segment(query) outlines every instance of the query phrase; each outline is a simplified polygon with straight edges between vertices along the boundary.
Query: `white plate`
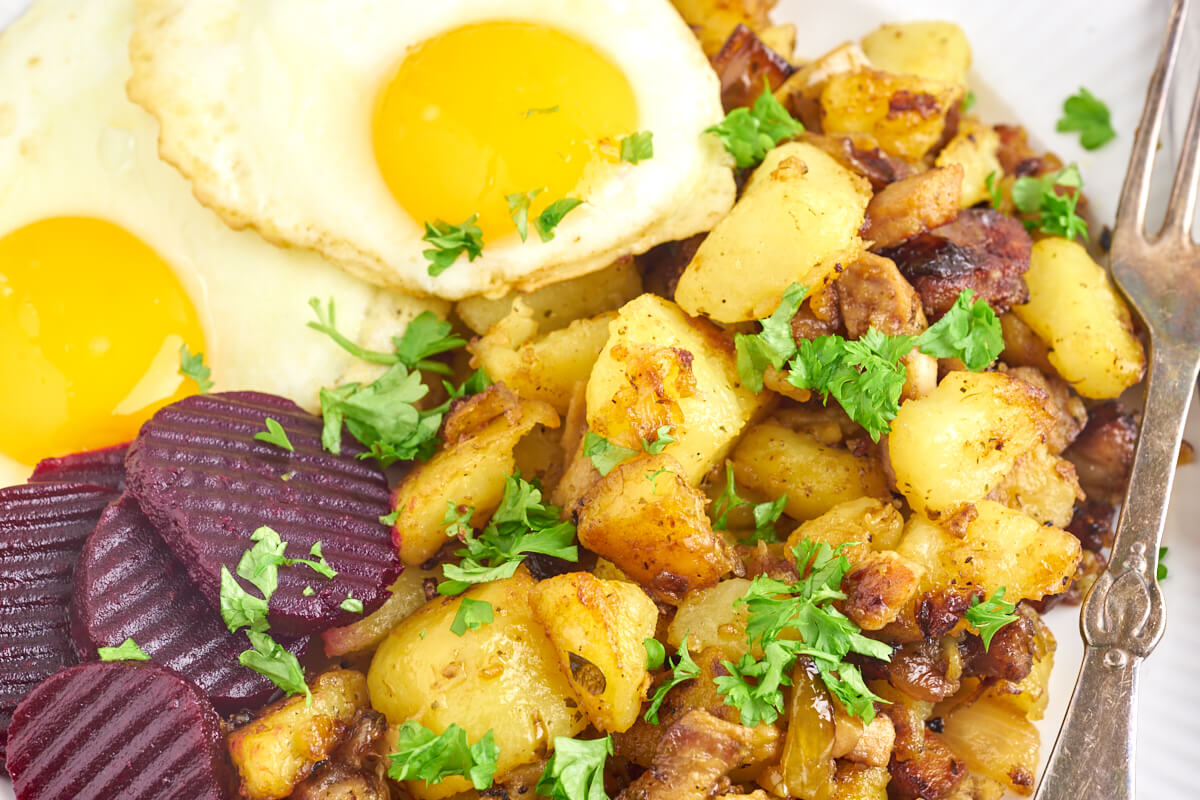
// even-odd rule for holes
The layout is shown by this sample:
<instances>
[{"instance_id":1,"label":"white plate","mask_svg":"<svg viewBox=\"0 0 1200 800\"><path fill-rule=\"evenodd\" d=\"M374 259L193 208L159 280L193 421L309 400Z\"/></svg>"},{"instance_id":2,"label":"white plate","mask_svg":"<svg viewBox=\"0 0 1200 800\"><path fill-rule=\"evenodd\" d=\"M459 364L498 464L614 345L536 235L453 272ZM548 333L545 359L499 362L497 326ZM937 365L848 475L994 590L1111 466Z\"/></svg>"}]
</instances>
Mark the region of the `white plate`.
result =
<instances>
[{"instance_id":1,"label":"white plate","mask_svg":"<svg viewBox=\"0 0 1200 800\"><path fill-rule=\"evenodd\" d=\"M835 0L781 0L774 17L780 22L797 22L799 53L816 56L843 40L857 39L881 22L920 19L952 19L965 28L975 53L972 80L982 116L991 122L1022 122L1039 142L1081 167L1096 219L1111 222L1132 138L1166 18L1167 0L1009 0L1003 3L967 3L944 0ZM1200 648L1200 532L1184 523L1200 516L1200 466L1188 466L1179 472L1166 531L1170 577L1163 583L1170 615L1166 636L1143 669L1139 713L1137 784L1139 797L1179 798L1196 796L1195 779L1189 768L1200 752L1200 685L1194 659ZM1083 152L1075 138L1053 132L1063 99L1083 85L1108 102L1119 138L1095 153ZM1049 711L1043 726L1043 755L1047 754L1073 685L1081 654L1076 609L1058 608L1047 616L1060 644ZM1178 74L1195 76L1200 58L1200 12L1198 8L1190 22ZM1160 152L1169 161L1186 120L1189 91L1179 93ZM0 28L17 15L27 0L0 0ZM1189 440L1200 445L1200 410L1193 408L1188 427ZM0 785L0 800L13 799L8 783Z\"/></svg>"}]
</instances>

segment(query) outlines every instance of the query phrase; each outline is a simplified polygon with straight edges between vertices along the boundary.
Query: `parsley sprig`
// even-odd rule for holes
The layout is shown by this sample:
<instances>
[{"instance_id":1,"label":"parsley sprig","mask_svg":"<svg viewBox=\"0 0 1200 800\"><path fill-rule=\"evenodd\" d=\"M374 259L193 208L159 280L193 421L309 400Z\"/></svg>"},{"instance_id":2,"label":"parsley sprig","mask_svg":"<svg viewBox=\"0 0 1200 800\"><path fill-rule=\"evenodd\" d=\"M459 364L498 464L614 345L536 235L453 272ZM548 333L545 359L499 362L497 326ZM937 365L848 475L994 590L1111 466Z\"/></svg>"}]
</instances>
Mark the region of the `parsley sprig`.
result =
<instances>
[{"instance_id":1,"label":"parsley sprig","mask_svg":"<svg viewBox=\"0 0 1200 800\"><path fill-rule=\"evenodd\" d=\"M454 521L448 527L448 534L461 536L466 546L455 553L463 558L459 564L448 564L443 567L444 580L438 585L438 593L445 595L460 594L472 585L511 577L528 554L539 553L574 562L578 560L578 549L574 543L576 531L574 524L561 520L561 508L543 502L540 487L524 480L518 474L506 477L502 500L482 533L477 537L465 521ZM448 518L457 507L449 503Z\"/></svg>"},{"instance_id":2,"label":"parsley sprig","mask_svg":"<svg viewBox=\"0 0 1200 800\"><path fill-rule=\"evenodd\" d=\"M556 800L609 800L604 788L604 769L607 757L613 754L612 735L600 739L590 740L580 740L556 736L554 743L554 752L535 788L536 794Z\"/></svg>"},{"instance_id":3,"label":"parsley sprig","mask_svg":"<svg viewBox=\"0 0 1200 800\"><path fill-rule=\"evenodd\" d=\"M431 276L438 276L455 263L461 254L466 253L469 262L481 255L483 246L482 230L476 225L477 215L473 215L457 226L439 220L432 223L426 222L423 241L430 243L432 247L423 251L423 255L429 263L427 272Z\"/></svg>"},{"instance_id":4,"label":"parsley sprig","mask_svg":"<svg viewBox=\"0 0 1200 800\"><path fill-rule=\"evenodd\" d=\"M714 520L712 526L714 530L726 530L728 526L728 515L733 509L744 506L751 506L755 527L754 533L743 542L751 544L761 541L770 543L778 540L774 524L780 517L788 499L786 493L775 500L754 504L738 495L732 465L726 462L726 485L721 495L714 501L713 510Z\"/></svg>"},{"instance_id":5,"label":"parsley sprig","mask_svg":"<svg viewBox=\"0 0 1200 800\"><path fill-rule=\"evenodd\" d=\"M1057 121L1056 128L1058 132L1080 132L1080 143L1087 150L1091 151L1099 148L1117 136L1111 124L1111 116L1107 105L1084 87L1080 87L1079 92L1067 98L1063 104L1063 116Z\"/></svg>"},{"instance_id":6,"label":"parsley sprig","mask_svg":"<svg viewBox=\"0 0 1200 800\"><path fill-rule=\"evenodd\" d=\"M553 202L542 211L534 221L535 228L543 242L549 242L554 238L556 229L566 214L582 204L582 200L575 198L566 197Z\"/></svg>"},{"instance_id":7,"label":"parsley sprig","mask_svg":"<svg viewBox=\"0 0 1200 800\"><path fill-rule=\"evenodd\" d=\"M719 692L726 696L726 703L740 709L742 725L751 726L777 719L784 707L782 687L790 684L790 673L798 657L809 657L829 691L849 712L869 723L875 716L874 703L882 700L867 687L858 667L843 661L851 652L887 661L892 657L890 646L862 635L857 625L831 604L846 597L839 586L850 565L842 551L848 544L836 549L804 539L792 550L798 566L808 574L794 584L758 575L739 602L748 606L747 638L751 649L737 662L723 661L730 675L714 678ZM763 654L761 658L754 656L756 646Z\"/></svg>"},{"instance_id":8,"label":"parsley sprig","mask_svg":"<svg viewBox=\"0 0 1200 800\"><path fill-rule=\"evenodd\" d=\"M763 320L760 334L735 334L738 374L745 387L761 392L763 371L769 366L788 369L787 379L792 385L821 393L827 402L831 396L843 407L849 417L862 426L876 442L888 430L899 409L899 398L908 373L900 359L915 347L936 358L958 358L972 371L981 370L993 361L1004 347L999 321L985 300L974 300L972 290L964 290L944 316L918 336L888 336L872 328L858 340L847 340L838 335L822 336L796 343L789 325L808 289L795 283L785 291L780 306L771 316Z\"/></svg>"},{"instance_id":9,"label":"parsley sprig","mask_svg":"<svg viewBox=\"0 0 1200 800\"><path fill-rule=\"evenodd\" d=\"M484 790L491 786L497 767L499 748L495 743L493 731L489 730L482 738L473 744L468 744L466 730L455 724L450 725L439 735L414 720L408 720L399 728L396 751L388 755L391 760L387 775L395 781L422 780L432 786L451 776L462 776L467 778L477 790Z\"/></svg>"},{"instance_id":10,"label":"parsley sprig","mask_svg":"<svg viewBox=\"0 0 1200 800\"><path fill-rule=\"evenodd\" d=\"M621 463L635 456L640 451L619 445L604 437L590 431L585 434L583 456L588 457L601 475L605 476ZM662 425L655 431L655 440L641 439L642 450L653 455L661 454L665 448L676 441L672 433L673 428L669 425Z\"/></svg>"},{"instance_id":11,"label":"parsley sprig","mask_svg":"<svg viewBox=\"0 0 1200 800\"><path fill-rule=\"evenodd\" d=\"M994 635L1002 628L1016 620L1015 605L1004 601L1006 587L998 587L991 597L981 602L977 596L973 596L970 605L965 614L967 622L975 629L982 640L986 652Z\"/></svg>"},{"instance_id":12,"label":"parsley sprig","mask_svg":"<svg viewBox=\"0 0 1200 800\"><path fill-rule=\"evenodd\" d=\"M294 452L294 448L287 436L286 432L278 421L270 417L266 417L265 422L267 430L260 432L254 434L254 439L274 445L290 452Z\"/></svg>"},{"instance_id":13,"label":"parsley sprig","mask_svg":"<svg viewBox=\"0 0 1200 800\"><path fill-rule=\"evenodd\" d=\"M210 377L211 371L209 367L204 364L204 353L191 354L186 342L180 346L180 361L179 374L186 378L193 380L196 384L200 393L208 393L214 384Z\"/></svg>"},{"instance_id":14,"label":"parsley sprig","mask_svg":"<svg viewBox=\"0 0 1200 800\"><path fill-rule=\"evenodd\" d=\"M1076 213L1080 189L1083 183L1078 167L1073 163L1053 173L1040 177L1025 176L1017 179L1013 184L1011 192L1014 205L1028 217L1022 221L1027 229L1070 239L1080 236L1085 241L1089 241L1089 233L1086 221ZM1059 194L1054 187L1064 187L1077 190Z\"/></svg>"},{"instance_id":15,"label":"parsley sprig","mask_svg":"<svg viewBox=\"0 0 1200 800\"><path fill-rule=\"evenodd\" d=\"M668 692L676 686L688 680L694 679L700 675L700 668L692 659L689 652L687 642L688 637L686 633L677 651L674 664L667 664L672 673L658 688L652 697L650 703L643 717L647 723L658 725L658 712ZM648 644L652 641L658 645L658 649L662 650L662 645L655 640L646 640L648 656L657 654L650 652L653 648ZM663 659L658 659L658 666L663 663Z\"/></svg>"},{"instance_id":16,"label":"parsley sprig","mask_svg":"<svg viewBox=\"0 0 1200 800\"><path fill-rule=\"evenodd\" d=\"M725 148L734 157L737 168L754 167L764 159L768 151L785 139L796 136L804 131L803 125L792 117L773 95L768 86L764 86L764 90L750 109L742 107L730 111L722 122L708 128L704 132L716 135L722 142Z\"/></svg>"},{"instance_id":17,"label":"parsley sprig","mask_svg":"<svg viewBox=\"0 0 1200 800\"><path fill-rule=\"evenodd\" d=\"M114 647L97 647L98 660L107 662L132 660L137 661L150 661L150 656L131 638L127 638L122 644Z\"/></svg>"}]
</instances>

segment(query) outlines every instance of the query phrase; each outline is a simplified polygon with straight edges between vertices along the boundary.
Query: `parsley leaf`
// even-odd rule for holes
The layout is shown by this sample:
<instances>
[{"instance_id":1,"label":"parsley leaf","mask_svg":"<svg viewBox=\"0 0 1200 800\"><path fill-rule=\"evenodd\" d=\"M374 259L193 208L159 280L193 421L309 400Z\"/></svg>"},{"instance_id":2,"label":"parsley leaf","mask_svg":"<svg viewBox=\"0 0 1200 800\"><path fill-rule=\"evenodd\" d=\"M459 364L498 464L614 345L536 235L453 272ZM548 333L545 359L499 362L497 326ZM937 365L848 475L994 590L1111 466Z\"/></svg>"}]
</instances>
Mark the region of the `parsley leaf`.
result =
<instances>
[{"instance_id":1,"label":"parsley leaf","mask_svg":"<svg viewBox=\"0 0 1200 800\"><path fill-rule=\"evenodd\" d=\"M379 518L379 522L384 525L391 527L395 526L402 512L402 508L395 508L393 511L386 515L381 515Z\"/></svg>"},{"instance_id":2,"label":"parsley leaf","mask_svg":"<svg viewBox=\"0 0 1200 800\"><path fill-rule=\"evenodd\" d=\"M235 632L244 627L257 631L264 631L269 627L267 621L268 601L250 594L239 584L226 567L222 566L219 595L221 616L230 631Z\"/></svg>"},{"instance_id":3,"label":"parsley leaf","mask_svg":"<svg viewBox=\"0 0 1200 800\"><path fill-rule=\"evenodd\" d=\"M210 378L211 370L204 363L203 353L191 354L186 343L180 346L180 361L179 374L194 381L202 394L210 391L214 383Z\"/></svg>"},{"instance_id":4,"label":"parsley leaf","mask_svg":"<svg viewBox=\"0 0 1200 800\"><path fill-rule=\"evenodd\" d=\"M676 440L672 435L672 426L668 425L662 425L655 432L655 441L650 441L644 438L642 440L642 446L644 451L653 455L660 454L668 445L673 444Z\"/></svg>"},{"instance_id":5,"label":"parsley leaf","mask_svg":"<svg viewBox=\"0 0 1200 800\"><path fill-rule=\"evenodd\" d=\"M478 601L468 597L463 597L455 617L450 627L451 632L460 637L464 635L468 629L472 631L477 630L485 624L491 624L494 620L494 609L490 602L484 601Z\"/></svg>"},{"instance_id":6,"label":"parsley leaf","mask_svg":"<svg viewBox=\"0 0 1200 800\"><path fill-rule=\"evenodd\" d=\"M968 90L961 104L961 113L967 113L975 107L977 100L974 91Z\"/></svg>"},{"instance_id":7,"label":"parsley leaf","mask_svg":"<svg viewBox=\"0 0 1200 800\"><path fill-rule=\"evenodd\" d=\"M692 660L687 645L687 633L677 650L675 663L669 667L672 675L662 683L651 698L651 702L643 717L647 723L658 725L658 712L668 692L673 688L683 682L698 677L700 673L698 665Z\"/></svg>"},{"instance_id":8,"label":"parsley leaf","mask_svg":"<svg viewBox=\"0 0 1200 800\"><path fill-rule=\"evenodd\" d=\"M323 556L321 542L316 542L310 549L309 554L314 559L289 558L284 555L287 545L271 527L262 526L251 533L251 539L255 544L243 554L237 567L237 574L254 584L268 602L277 588L277 571L280 566L304 565L326 578L334 578L337 573L328 563Z\"/></svg>"},{"instance_id":9,"label":"parsley leaf","mask_svg":"<svg viewBox=\"0 0 1200 800\"><path fill-rule=\"evenodd\" d=\"M266 633L251 629L246 632L253 648L239 654L239 664L267 677L277 686L289 695L304 693L306 697L306 706L311 706L312 696L304 678L304 671L295 655L281 646Z\"/></svg>"},{"instance_id":10,"label":"parsley leaf","mask_svg":"<svg viewBox=\"0 0 1200 800\"><path fill-rule=\"evenodd\" d=\"M362 614L365 609L361 600L356 598L352 598L352 593L345 598L339 606L343 610L352 613Z\"/></svg>"},{"instance_id":11,"label":"parsley leaf","mask_svg":"<svg viewBox=\"0 0 1200 800\"><path fill-rule=\"evenodd\" d=\"M707 128L705 132L717 135L729 153L734 156L736 166L742 168L755 166L764 159L768 151L784 139L796 136L804 131L803 125L794 119L774 96L766 84L763 93L758 97L751 109L739 108L730 111L721 123Z\"/></svg>"},{"instance_id":12,"label":"parsley leaf","mask_svg":"<svg viewBox=\"0 0 1200 800\"><path fill-rule=\"evenodd\" d=\"M253 439L275 445L290 452L294 452L294 448L281 425L274 418L268 417L265 420L267 431L255 433Z\"/></svg>"},{"instance_id":13,"label":"parsley leaf","mask_svg":"<svg viewBox=\"0 0 1200 800\"><path fill-rule=\"evenodd\" d=\"M441 595L454 595L465 591L470 585L511 577L528 553L540 553L574 562L578 560L578 550L574 543L576 529L573 523L561 521L561 509L543 502L540 488L516 475L506 477L503 499L480 536L476 537L469 527L460 530L466 547L455 553L463 558L459 564L448 564L443 567L444 580L437 587Z\"/></svg>"},{"instance_id":14,"label":"parsley leaf","mask_svg":"<svg viewBox=\"0 0 1200 800\"><path fill-rule=\"evenodd\" d=\"M638 451L615 444L604 437L590 431L585 434L583 455L589 458L602 476L606 476L618 465L636 455Z\"/></svg>"},{"instance_id":15,"label":"parsley leaf","mask_svg":"<svg viewBox=\"0 0 1200 800\"><path fill-rule=\"evenodd\" d=\"M551 203L535 220L535 228L543 242L550 242L555 237L555 230L567 213L582 204L582 200L575 198L566 197Z\"/></svg>"},{"instance_id":16,"label":"parsley leaf","mask_svg":"<svg viewBox=\"0 0 1200 800\"><path fill-rule=\"evenodd\" d=\"M548 114L557 112L561 109L559 105L555 105L550 107L534 108L527 109L522 115L525 119L535 115L544 114Z\"/></svg>"},{"instance_id":17,"label":"parsley leaf","mask_svg":"<svg viewBox=\"0 0 1200 800\"><path fill-rule=\"evenodd\" d=\"M775 500L757 504L752 504L738 495L732 465L726 462L726 485L722 493L714 502L713 508L714 520L712 526L714 530L726 530L728 526L728 514L735 508L751 505L755 526L755 532L746 541L749 545L759 541L772 542L777 541L774 524L780 517L787 502L787 494L783 495Z\"/></svg>"},{"instance_id":18,"label":"parsley leaf","mask_svg":"<svg viewBox=\"0 0 1200 800\"><path fill-rule=\"evenodd\" d=\"M1039 230L1045 233L1072 239L1079 235L1087 242L1089 237L1087 223L1075 211L1078 201L1078 192L1070 192L1060 195L1055 190L1056 186L1079 189L1084 185L1078 168L1074 163L1052 173L1039 177L1025 176L1017 179L1012 186L1012 199L1018 210L1027 215L1033 215L1022 221L1028 230Z\"/></svg>"},{"instance_id":19,"label":"parsley leaf","mask_svg":"<svg viewBox=\"0 0 1200 800\"><path fill-rule=\"evenodd\" d=\"M556 800L610 800L604 789L604 767L608 756L613 754L612 738L610 734L602 739L590 740L578 740L565 737L555 737L554 752L535 788L536 794Z\"/></svg>"},{"instance_id":20,"label":"parsley leaf","mask_svg":"<svg viewBox=\"0 0 1200 800\"><path fill-rule=\"evenodd\" d=\"M973 299L973 290L964 289L946 314L917 337L916 343L922 352L936 358L959 358L970 371L979 371L985 368L999 356L1004 346L1001 326L994 312L986 301Z\"/></svg>"},{"instance_id":21,"label":"parsley leaf","mask_svg":"<svg viewBox=\"0 0 1200 800\"><path fill-rule=\"evenodd\" d=\"M743 726L752 727L762 722L773 723L783 711L784 699L781 687L791 685L791 680L788 674L796 658L787 647L778 642L771 642L763 646L763 659L757 659L750 653L743 655L736 664L729 661L721 662L730 675L714 677L714 682L719 693L725 696L726 704L739 709Z\"/></svg>"},{"instance_id":22,"label":"parsley leaf","mask_svg":"<svg viewBox=\"0 0 1200 800\"><path fill-rule=\"evenodd\" d=\"M1001 586L995 590L990 598L980 602L978 596L973 596L965 615L968 623L977 631L987 651L994 635L1002 628L1016 620L1015 604L1004 602L1006 587Z\"/></svg>"},{"instance_id":23,"label":"parsley leaf","mask_svg":"<svg viewBox=\"0 0 1200 800\"><path fill-rule=\"evenodd\" d=\"M428 310L422 312L409 323L401 336L392 339L395 350L394 360L405 365L412 370L421 370L446 375L451 374L450 367L442 362L430 360L433 356L465 346L468 342L464 338L453 333L453 324Z\"/></svg>"},{"instance_id":24,"label":"parsley leaf","mask_svg":"<svg viewBox=\"0 0 1200 800\"><path fill-rule=\"evenodd\" d=\"M1156 575L1156 579L1160 581L1164 579L1168 576L1168 567L1165 565L1164 560L1168 552L1169 547L1161 546L1158 550Z\"/></svg>"},{"instance_id":25,"label":"parsley leaf","mask_svg":"<svg viewBox=\"0 0 1200 800\"><path fill-rule=\"evenodd\" d=\"M1097 149L1117 136L1111 124L1110 112L1106 104L1085 88L1081 87L1078 93L1067 98L1063 104L1063 116L1057 121L1056 128L1057 132L1080 132L1080 144L1088 151Z\"/></svg>"},{"instance_id":26,"label":"parsley leaf","mask_svg":"<svg viewBox=\"0 0 1200 800\"><path fill-rule=\"evenodd\" d=\"M781 516L789 497L785 494L775 500L754 505L752 510L755 523L754 533L748 538L743 541L747 544L753 544L760 541L770 543L778 541L777 535L774 524Z\"/></svg>"},{"instance_id":27,"label":"parsley leaf","mask_svg":"<svg viewBox=\"0 0 1200 800\"><path fill-rule=\"evenodd\" d=\"M649 131L640 131L620 139L620 161L635 164L653 157L653 133Z\"/></svg>"},{"instance_id":28,"label":"parsley leaf","mask_svg":"<svg viewBox=\"0 0 1200 800\"><path fill-rule=\"evenodd\" d=\"M473 215L459 225L452 225L440 220L433 223L426 222L423 240L430 243L432 247L423 251L423 256L430 262L427 271L430 276L438 276L456 262L460 255L466 252L469 262L481 255L483 246L482 230L475 224L478 215Z\"/></svg>"},{"instance_id":29,"label":"parsley leaf","mask_svg":"<svg viewBox=\"0 0 1200 800\"><path fill-rule=\"evenodd\" d=\"M121 645L114 647L98 647L97 652L100 661L125 661L129 660L142 661L150 661L150 656L143 651L132 638L127 638Z\"/></svg>"},{"instance_id":30,"label":"parsley leaf","mask_svg":"<svg viewBox=\"0 0 1200 800\"><path fill-rule=\"evenodd\" d=\"M996 210L1000 209L1003 203L1003 195L1002 190L999 184L999 176L996 170L992 170L985 178L985 186L990 198L991 207Z\"/></svg>"},{"instance_id":31,"label":"parsley leaf","mask_svg":"<svg viewBox=\"0 0 1200 800\"><path fill-rule=\"evenodd\" d=\"M737 370L742 384L754 392L761 392L763 387L763 374L769 365L781 370L787 361L795 354L797 347L792 333L791 322L808 292L808 288L794 282L783 293L780 305L768 318L761 320L762 330L759 334L734 334Z\"/></svg>"},{"instance_id":32,"label":"parsley leaf","mask_svg":"<svg viewBox=\"0 0 1200 800\"><path fill-rule=\"evenodd\" d=\"M749 505L749 501L743 499L737 494L732 464L726 461L726 485L721 495L714 501L713 510L714 520L712 526L714 530L726 530L728 526L728 513L734 509L742 506Z\"/></svg>"},{"instance_id":33,"label":"parsley leaf","mask_svg":"<svg viewBox=\"0 0 1200 800\"><path fill-rule=\"evenodd\" d=\"M528 215L531 203L536 196L542 192L544 188L537 188L527 192L520 192L506 195L506 200L508 204L511 216L522 242L526 241L528 229Z\"/></svg>"},{"instance_id":34,"label":"parsley leaf","mask_svg":"<svg viewBox=\"0 0 1200 800\"><path fill-rule=\"evenodd\" d=\"M477 743L468 746L466 731L454 723L450 725L438 736L415 720L408 720L398 730L397 751L388 755L391 760L387 775L395 781L423 780L431 786L450 776L462 776L467 778L477 790L483 790L491 786L499 755L499 747L495 744L493 731L489 730Z\"/></svg>"},{"instance_id":35,"label":"parsley leaf","mask_svg":"<svg viewBox=\"0 0 1200 800\"><path fill-rule=\"evenodd\" d=\"M665 660L666 654L664 646L656 639L652 638L647 638L643 641L646 654L646 670L652 670L657 669L662 666Z\"/></svg>"}]
</instances>

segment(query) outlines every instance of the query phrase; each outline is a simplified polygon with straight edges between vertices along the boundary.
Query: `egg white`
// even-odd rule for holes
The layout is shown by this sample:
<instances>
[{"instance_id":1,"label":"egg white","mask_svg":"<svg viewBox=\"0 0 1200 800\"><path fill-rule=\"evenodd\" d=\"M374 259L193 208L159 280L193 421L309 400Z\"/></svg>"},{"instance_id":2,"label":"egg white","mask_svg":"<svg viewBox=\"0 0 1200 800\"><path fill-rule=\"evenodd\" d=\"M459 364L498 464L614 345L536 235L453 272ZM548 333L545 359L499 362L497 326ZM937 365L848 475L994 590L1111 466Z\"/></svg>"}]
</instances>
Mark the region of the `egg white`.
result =
<instances>
[{"instance_id":1,"label":"egg white","mask_svg":"<svg viewBox=\"0 0 1200 800\"><path fill-rule=\"evenodd\" d=\"M308 298L336 298L339 327L348 335L387 339L426 307L445 315L446 305L377 289L346 274L310 251L278 248L251 231L235 232L194 198L187 181L157 157L157 122L125 97L125 84L129 76L128 43L134 24L136 0L40 0L0 36L0 236L40 219L68 215L98 217L118 224L150 246L171 266L199 313L207 341L205 359L212 370L216 390L252 389L284 395L312 410L317 407L320 386L337 384L354 360L323 335L305 326L313 317ZM31 468L0 455L0 486L25 480Z\"/></svg>"},{"instance_id":2,"label":"egg white","mask_svg":"<svg viewBox=\"0 0 1200 800\"><path fill-rule=\"evenodd\" d=\"M536 287L599 269L623 255L709 229L732 205L735 190L729 161L719 142L702 131L722 118L718 81L696 40L667 0L412 0L260 0L143 0L130 52L134 67L129 96L156 115L162 125L161 154L191 179L198 197L236 227L252 226L273 241L312 248L366 280L451 299ZM496 19L536 21L565 31L597 47L623 70L633 89L639 112L639 128L654 133L654 157L635 166L623 164L587 190L586 203L565 218L551 243L513 238L485 245L482 256L468 264L465 257L437 278L427 275L421 220L413 220L392 197L377 167L370 132L376 93L410 46L463 24Z\"/></svg>"}]
</instances>

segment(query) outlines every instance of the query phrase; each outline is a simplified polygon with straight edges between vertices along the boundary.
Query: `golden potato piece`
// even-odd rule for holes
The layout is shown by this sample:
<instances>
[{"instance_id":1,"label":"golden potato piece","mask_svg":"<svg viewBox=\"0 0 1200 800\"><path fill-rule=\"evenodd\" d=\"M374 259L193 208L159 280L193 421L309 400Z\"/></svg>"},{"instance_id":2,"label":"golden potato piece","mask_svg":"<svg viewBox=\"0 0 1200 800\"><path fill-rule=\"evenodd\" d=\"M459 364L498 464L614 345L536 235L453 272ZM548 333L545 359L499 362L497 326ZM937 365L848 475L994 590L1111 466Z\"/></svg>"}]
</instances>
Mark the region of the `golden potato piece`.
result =
<instances>
[{"instance_id":1,"label":"golden potato piece","mask_svg":"<svg viewBox=\"0 0 1200 800\"><path fill-rule=\"evenodd\" d=\"M340 742L357 711L368 704L367 681L361 673L349 670L335 669L321 674L311 683L312 705L307 707L305 695L296 695L276 702L261 711L254 720L229 734L228 745L231 759L241 779L241 794L251 800L276 800L289 796L296 785L307 777L316 763L323 761Z\"/></svg>"},{"instance_id":2,"label":"golden potato piece","mask_svg":"<svg viewBox=\"0 0 1200 800\"><path fill-rule=\"evenodd\" d=\"M883 25L862 39L861 44L863 51L877 69L897 75L912 75L965 86L967 72L971 63L971 52L968 40L962 29L954 23L938 21L919 21Z\"/></svg>"},{"instance_id":3,"label":"golden potato piece","mask_svg":"<svg viewBox=\"0 0 1200 800\"><path fill-rule=\"evenodd\" d=\"M1013 313L1034 331L1050 348L1048 359L1060 375L1083 396L1096 399L1114 398L1141 379L1145 368L1145 353L1133 330L1129 311L1111 283L1105 270L1094 261L1079 243L1056 237L1036 241L1032 250L1029 270L1024 277L1029 289L1030 302L1012 308Z\"/></svg>"},{"instance_id":4,"label":"golden potato piece","mask_svg":"<svg viewBox=\"0 0 1200 800\"><path fill-rule=\"evenodd\" d=\"M736 661L748 648L745 631L748 614L747 605L735 603L749 590L750 581L743 578L730 578L710 587L689 591L685 596L668 628L667 642L677 649L687 635L690 651L699 651L714 647L724 652L729 660Z\"/></svg>"},{"instance_id":5,"label":"golden potato piece","mask_svg":"<svg viewBox=\"0 0 1200 800\"><path fill-rule=\"evenodd\" d=\"M885 152L916 163L941 140L947 114L960 103L964 92L960 85L913 75L894 75L874 70L861 70L856 72L832 75L823 89L820 100L824 130L827 134L850 133L868 133L874 135Z\"/></svg>"},{"instance_id":6,"label":"golden potato piece","mask_svg":"<svg viewBox=\"0 0 1200 800\"><path fill-rule=\"evenodd\" d=\"M610 560L657 598L676 604L689 590L713 585L734 568L734 560L725 542L712 528L706 510L707 498L688 484L678 461L665 453L657 455L641 455L619 465L593 486L583 498L578 517L578 538L583 546Z\"/></svg>"},{"instance_id":7,"label":"golden potato piece","mask_svg":"<svg viewBox=\"0 0 1200 800\"><path fill-rule=\"evenodd\" d=\"M904 519L892 504L873 497L861 497L840 503L815 518L803 523L788 537L787 546L792 549L805 539L820 543L824 543L836 548L844 544L856 544L845 552L853 563L865 558L870 551L894 550L903 535Z\"/></svg>"},{"instance_id":8,"label":"golden potato piece","mask_svg":"<svg viewBox=\"0 0 1200 800\"><path fill-rule=\"evenodd\" d=\"M372 706L384 714L392 726L413 719L439 734L453 723L465 728L469 741L475 742L491 730L499 750L498 775L549 752L555 736L572 736L588 725L568 681L559 668L557 652L529 605L535 582L523 566L512 578L479 585L460 597L437 597L394 629L376 651L366 678ZM494 621L459 636L449 630L464 597L492 604ZM471 786L464 778L450 778L429 788L419 781L410 782L409 789L428 799L450 796Z\"/></svg>"},{"instance_id":9,"label":"golden potato piece","mask_svg":"<svg viewBox=\"0 0 1200 800\"><path fill-rule=\"evenodd\" d=\"M558 653L559 663L590 721L602 732L626 731L636 720L650 682L643 641L655 635L658 613L655 603L635 584L621 581L603 581L585 571L552 577L537 584L531 595L532 612L543 624Z\"/></svg>"},{"instance_id":10,"label":"golden potato piece","mask_svg":"<svg viewBox=\"0 0 1200 800\"><path fill-rule=\"evenodd\" d=\"M999 135L993 127L964 123L957 134L939 153L935 163L936 167L945 167L955 164L960 165L963 170L961 194L959 204L961 208L967 208L991 198L987 183L988 176L992 174L995 187L1005 174L997 154L1000 143Z\"/></svg>"},{"instance_id":11,"label":"golden potato piece","mask_svg":"<svg viewBox=\"0 0 1200 800\"><path fill-rule=\"evenodd\" d=\"M1006 785L1008 789L1022 795L1032 795L1039 761L1040 737L1036 727L1022 714L1011 707L988 697L983 697L972 703L964 703L943 718L943 738L954 754L963 759L969 769Z\"/></svg>"},{"instance_id":12,"label":"golden potato piece","mask_svg":"<svg viewBox=\"0 0 1200 800\"><path fill-rule=\"evenodd\" d=\"M680 279L675 296L680 306L692 316L705 315L724 324L767 317L778 305L785 289L798 282L814 290L835 279L837 266L854 261L865 247L859 233L871 192L869 183L811 144L791 141L772 150L753 174L737 204L702 243Z\"/></svg>"},{"instance_id":13,"label":"golden potato piece","mask_svg":"<svg viewBox=\"0 0 1200 800\"><path fill-rule=\"evenodd\" d=\"M769 13L777 0L672 0L672 4L696 34L706 55L710 58L718 52L735 27L740 24L757 31L769 26Z\"/></svg>"},{"instance_id":14,"label":"golden potato piece","mask_svg":"<svg viewBox=\"0 0 1200 800\"><path fill-rule=\"evenodd\" d=\"M1012 470L990 494L990 498L1029 515L1040 522L1064 528L1071 522L1076 501L1086 499L1079 484L1074 465L1070 461L1054 456L1045 445L1039 444L1017 459Z\"/></svg>"}]
</instances>

